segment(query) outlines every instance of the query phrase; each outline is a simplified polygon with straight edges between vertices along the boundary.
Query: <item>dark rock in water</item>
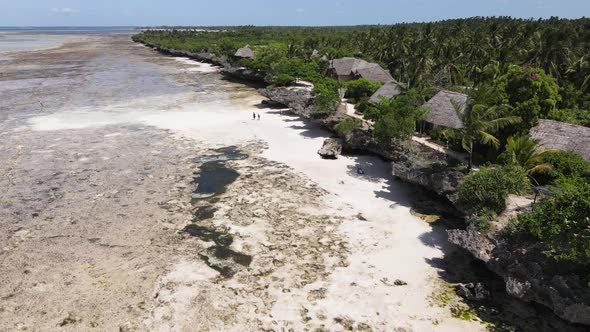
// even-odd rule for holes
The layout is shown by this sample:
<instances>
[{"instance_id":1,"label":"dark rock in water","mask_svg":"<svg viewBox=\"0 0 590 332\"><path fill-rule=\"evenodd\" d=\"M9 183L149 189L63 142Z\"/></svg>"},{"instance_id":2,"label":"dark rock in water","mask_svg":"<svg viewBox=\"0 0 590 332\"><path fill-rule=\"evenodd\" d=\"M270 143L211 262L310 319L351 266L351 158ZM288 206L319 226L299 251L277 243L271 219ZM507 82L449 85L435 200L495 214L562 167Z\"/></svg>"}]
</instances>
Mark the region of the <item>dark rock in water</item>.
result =
<instances>
[{"instance_id":1,"label":"dark rock in water","mask_svg":"<svg viewBox=\"0 0 590 332\"><path fill-rule=\"evenodd\" d=\"M481 301L488 300L490 296L490 293L482 283L470 283L466 284L459 284L456 289L457 293L462 297L468 300L475 301Z\"/></svg>"},{"instance_id":2,"label":"dark rock in water","mask_svg":"<svg viewBox=\"0 0 590 332\"><path fill-rule=\"evenodd\" d=\"M211 219L214 215L217 209L211 206L202 206L195 209L193 215L193 222L197 222L209 219Z\"/></svg>"},{"instance_id":3,"label":"dark rock in water","mask_svg":"<svg viewBox=\"0 0 590 332\"><path fill-rule=\"evenodd\" d=\"M340 140L333 138L329 138L324 141L322 148L318 151L318 153L322 158L327 159L337 159L338 157L342 152L342 145Z\"/></svg>"},{"instance_id":4,"label":"dark rock in water","mask_svg":"<svg viewBox=\"0 0 590 332\"><path fill-rule=\"evenodd\" d=\"M281 104L291 109L292 112L308 119L314 118L313 117L312 111L314 99L310 89L306 88L290 87L278 87L280 88L266 89L259 89L258 93L276 103Z\"/></svg>"},{"instance_id":5,"label":"dark rock in water","mask_svg":"<svg viewBox=\"0 0 590 332\"><path fill-rule=\"evenodd\" d=\"M208 266L218 271L223 276L227 278L231 278L238 272L248 267L252 261L252 256L247 255L236 252L224 246L214 246L209 248L204 252L200 254L201 257Z\"/></svg>"},{"instance_id":6,"label":"dark rock in water","mask_svg":"<svg viewBox=\"0 0 590 332\"><path fill-rule=\"evenodd\" d=\"M215 230L211 228L204 227L192 224L185 227L183 231L206 242L211 241L215 242L218 246L230 246L233 242L233 237L229 234L222 233Z\"/></svg>"},{"instance_id":7,"label":"dark rock in water","mask_svg":"<svg viewBox=\"0 0 590 332\"><path fill-rule=\"evenodd\" d=\"M394 285L399 286L403 286L408 285L407 282L400 280L401 279L397 279L394 281Z\"/></svg>"}]
</instances>

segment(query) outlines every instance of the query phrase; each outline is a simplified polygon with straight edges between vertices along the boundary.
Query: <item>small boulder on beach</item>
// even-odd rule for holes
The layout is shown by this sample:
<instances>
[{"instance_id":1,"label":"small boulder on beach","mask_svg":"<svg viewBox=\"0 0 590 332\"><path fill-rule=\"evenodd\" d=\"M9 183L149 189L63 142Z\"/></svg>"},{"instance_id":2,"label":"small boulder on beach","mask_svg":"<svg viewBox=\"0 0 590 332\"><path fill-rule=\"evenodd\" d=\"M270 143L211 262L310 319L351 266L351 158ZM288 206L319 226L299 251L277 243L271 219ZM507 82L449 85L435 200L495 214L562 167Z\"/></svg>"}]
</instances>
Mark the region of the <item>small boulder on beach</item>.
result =
<instances>
[{"instance_id":1,"label":"small boulder on beach","mask_svg":"<svg viewBox=\"0 0 590 332\"><path fill-rule=\"evenodd\" d=\"M322 148L318 151L318 153L322 158L327 159L337 159L338 157L342 152L342 145L340 140L333 138L329 138L324 141Z\"/></svg>"}]
</instances>

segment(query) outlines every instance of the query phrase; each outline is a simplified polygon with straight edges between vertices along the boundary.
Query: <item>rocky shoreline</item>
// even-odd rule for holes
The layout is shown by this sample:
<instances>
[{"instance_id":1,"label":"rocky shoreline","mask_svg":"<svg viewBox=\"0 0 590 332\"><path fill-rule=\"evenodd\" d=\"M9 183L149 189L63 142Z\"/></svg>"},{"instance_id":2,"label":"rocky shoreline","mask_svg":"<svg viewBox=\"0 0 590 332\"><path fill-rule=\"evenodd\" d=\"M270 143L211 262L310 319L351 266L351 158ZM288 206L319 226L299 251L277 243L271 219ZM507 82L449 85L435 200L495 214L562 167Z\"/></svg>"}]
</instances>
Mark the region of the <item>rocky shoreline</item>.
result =
<instances>
[{"instance_id":1,"label":"rocky shoreline","mask_svg":"<svg viewBox=\"0 0 590 332\"><path fill-rule=\"evenodd\" d=\"M140 43L154 50L163 54L180 57L187 57L202 62L222 67L221 73L234 79L257 83L265 83L263 76L256 72L243 67L238 67L231 65L229 61L224 57L219 57L212 53L206 51L198 52L193 52L167 48L135 38L132 38L134 42Z\"/></svg>"},{"instance_id":2,"label":"rocky shoreline","mask_svg":"<svg viewBox=\"0 0 590 332\"><path fill-rule=\"evenodd\" d=\"M449 241L466 250L484 263L488 269L500 277L504 282L507 294L521 300L540 304L552 310L558 316L571 324L590 325L590 289L588 285L584 285L572 270L560 269L546 259L538 245L516 243L497 234L484 234L478 231L474 225L469 225L464 229L448 230ZM376 141L369 130L357 129L345 135L339 140L342 151L377 155L391 162L393 176L407 182L421 187L452 203L457 209L457 189L465 174L455 169L455 163L440 157L429 158L397 149L393 146L385 146ZM272 102L288 107L293 113L316 123L333 132L335 125L350 116L342 112L336 112L326 117L318 117L312 112L313 98L310 89L295 87L269 89L259 89L258 92ZM258 83L264 83L263 76L246 68L234 67L225 59L208 52L195 53L179 50L162 48L157 45L135 40L164 54L187 57L223 67L222 73L233 78Z\"/></svg>"}]
</instances>

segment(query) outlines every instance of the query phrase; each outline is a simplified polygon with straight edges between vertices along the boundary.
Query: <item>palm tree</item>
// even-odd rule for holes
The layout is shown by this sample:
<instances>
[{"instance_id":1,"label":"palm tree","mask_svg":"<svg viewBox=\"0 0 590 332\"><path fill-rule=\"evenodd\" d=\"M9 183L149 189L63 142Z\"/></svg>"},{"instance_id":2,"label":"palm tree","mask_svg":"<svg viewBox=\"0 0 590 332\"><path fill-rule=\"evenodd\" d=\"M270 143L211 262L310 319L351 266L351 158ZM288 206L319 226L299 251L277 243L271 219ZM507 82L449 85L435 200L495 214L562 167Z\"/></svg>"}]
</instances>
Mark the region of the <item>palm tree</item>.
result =
<instances>
[{"instance_id":1,"label":"palm tree","mask_svg":"<svg viewBox=\"0 0 590 332\"><path fill-rule=\"evenodd\" d=\"M506 152L508 154L509 162L515 164L519 165L524 168L527 172L529 174L548 171L552 169L551 165L543 163L543 159L546 154L555 150L548 150L538 153L538 140L532 139L526 135L520 135L518 136L512 136L507 139Z\"/></svg>"},{"instance_id":2,"label":"palm tree","mask_svg":"<svg viewBox=\"0 0 590 332\"><path fill-rule=\"evenodd\" d=\"M479 143L497 148L500 146L500 142L493 134L497 131L510 125L516 124L520 122L522 118L515 116L511 116L499 117L502 111L510 107L506 105L501 105L489 106L482 104L474 104L470 101L463 107L452 100L453 107L458 117L463 124L462 128L454 130L456 135L461 139L462 146L469 154L469 168L471 168L473 163L472 159L474 150L474 144Z\"/></svg>"}]
</instances>

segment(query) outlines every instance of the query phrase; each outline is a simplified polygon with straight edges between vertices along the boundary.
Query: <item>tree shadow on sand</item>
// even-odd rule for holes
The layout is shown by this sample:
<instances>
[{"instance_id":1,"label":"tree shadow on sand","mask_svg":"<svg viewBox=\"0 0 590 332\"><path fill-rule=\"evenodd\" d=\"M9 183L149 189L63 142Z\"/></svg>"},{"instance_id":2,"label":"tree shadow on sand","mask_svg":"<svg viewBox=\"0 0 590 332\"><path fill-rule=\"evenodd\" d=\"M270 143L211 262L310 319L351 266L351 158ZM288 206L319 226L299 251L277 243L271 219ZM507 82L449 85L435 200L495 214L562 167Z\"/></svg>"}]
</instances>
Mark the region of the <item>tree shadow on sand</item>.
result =
<instances>
[{"instance_id":1,"label":"tree shadow on sand","mask_svg":"<svg viewBox=\"0 0 590 332\"><path fill-rule=\"evenodd\" d=\"M299 135L300 135L307 138L320 138L325 137L330 135L326 131L319 128L315 125L304 120L303 124L297 125L292 125L288 127L291 129L300 130Z\"/></svg>"}]
</instances>

